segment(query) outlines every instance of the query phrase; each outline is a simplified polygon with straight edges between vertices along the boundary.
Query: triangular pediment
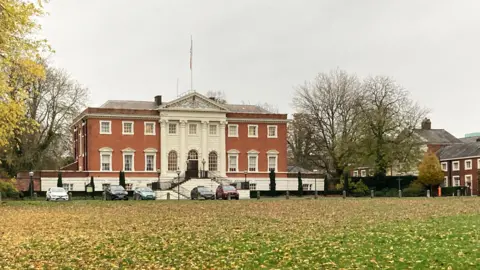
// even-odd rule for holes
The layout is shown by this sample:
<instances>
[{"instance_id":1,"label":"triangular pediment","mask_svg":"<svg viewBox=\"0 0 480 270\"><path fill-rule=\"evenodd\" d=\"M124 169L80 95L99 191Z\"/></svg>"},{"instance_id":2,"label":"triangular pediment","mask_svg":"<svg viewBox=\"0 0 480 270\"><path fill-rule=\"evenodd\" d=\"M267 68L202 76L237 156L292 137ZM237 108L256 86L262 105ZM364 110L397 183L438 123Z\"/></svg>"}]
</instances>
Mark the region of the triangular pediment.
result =
<instances>
[{"instance_id":1,"label":"triangular pediment","mask_svg":"<svg viewBox=\"0 0 480 270\"><path fill-rule=\"evenodd\" d=\"M171 110L184 110L217 111L223 111L227 113L228 109L216 102L196 92L191 92L191 93L172 101L165 104L160 107L160 109Z\"/></svg>"}]
</instances>

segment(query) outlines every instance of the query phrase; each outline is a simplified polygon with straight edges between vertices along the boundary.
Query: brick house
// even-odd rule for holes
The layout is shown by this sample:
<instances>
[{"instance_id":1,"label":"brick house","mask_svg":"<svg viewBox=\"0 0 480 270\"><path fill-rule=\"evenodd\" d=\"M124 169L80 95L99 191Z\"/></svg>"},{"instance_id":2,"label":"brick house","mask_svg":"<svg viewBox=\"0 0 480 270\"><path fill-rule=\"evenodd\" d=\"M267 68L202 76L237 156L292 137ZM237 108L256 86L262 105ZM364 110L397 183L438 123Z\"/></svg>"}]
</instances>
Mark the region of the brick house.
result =
<instances>
[{"instance_id":1,"label":"brick house","mask_svg":"<svg viewBox=\"0 0 480 270\"><path fill-rule=\"evenodd\" d=\"M231 182L238 182L247 179L254 183L254 189L269 190L269 172L272 168L276 172L277 189L281 190L291 182L290 188L295 189L297 179L287 179L287 114L271 113L257 106L251 105L223 104L194 91L190 91L170 102L164 102L161 96L156 96L153 101L121 101L111 100L98 107L85 109L75 120L72 126L75 162L63 168L63 181L68 190L84 190L84 185L93 175L96 187L108 184L118 184L118 177L120 170L125 172L128 187L143 186L153 182L168 182L177 177L180 172L181 177L226 179ZM43 191L56 184L56 172L35 172L34 179L40 179L38 189ZM20 173L17 178L20 182L28 180L28 174Z\"/></svg>"}]
</instances>

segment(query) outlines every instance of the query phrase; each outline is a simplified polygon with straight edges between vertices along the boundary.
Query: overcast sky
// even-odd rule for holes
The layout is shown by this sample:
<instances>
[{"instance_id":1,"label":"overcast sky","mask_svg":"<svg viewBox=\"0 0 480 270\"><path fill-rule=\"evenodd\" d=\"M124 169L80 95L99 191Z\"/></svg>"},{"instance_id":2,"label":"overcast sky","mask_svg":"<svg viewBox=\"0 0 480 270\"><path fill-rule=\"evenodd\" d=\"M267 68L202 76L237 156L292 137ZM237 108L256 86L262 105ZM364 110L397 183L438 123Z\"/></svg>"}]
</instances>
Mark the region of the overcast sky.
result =
<instances>
[{"instance_id":1,"label":"overcast sky","mask_svg":"<svg viewBox=\"0 0 480 270\"><path fill-rule=\"evenodd\" d=\"M176 97L177 77L181 93L190 89L189 51L191 34L194 42L193 65L193 88L203 93L209 90L220 90L225 92L230 103L251 102L267 102L278 106L281 112L292 113L291 103L295 86L313 78L318 72L327 72L338 67L361 77L375 74L391 76L411 92L413 98L431 110L432 127L445 129L457 136L480 130L479 112L480 104L479 74L480 52L480 1L372 0L330 1L228 0L176 1L154 0L52 0L45 6L50 15L42 20L43 28L42 33L57 52L51 57L56 66L66 69L73 77L91 90L90 106L99 106L109 99L148 100L159 94L167 101Z\"/></svg>"}]
</instances>

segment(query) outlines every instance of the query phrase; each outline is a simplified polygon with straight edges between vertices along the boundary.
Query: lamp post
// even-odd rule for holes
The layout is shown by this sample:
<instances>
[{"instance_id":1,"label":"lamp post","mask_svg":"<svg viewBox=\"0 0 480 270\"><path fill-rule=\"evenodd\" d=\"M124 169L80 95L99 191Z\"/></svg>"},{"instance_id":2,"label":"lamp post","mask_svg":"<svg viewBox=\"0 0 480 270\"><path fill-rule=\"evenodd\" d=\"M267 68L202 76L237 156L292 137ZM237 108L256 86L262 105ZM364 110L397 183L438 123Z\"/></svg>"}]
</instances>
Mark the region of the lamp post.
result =
<instances>
[{"instance_id":1,"label":"lamp post","mask_svg":"<svg viewBox=\"0 0 480 270\"><path fill-rule=\"evenodd\" d=\"M313 170L315 182L315 193L314 198L317 199L318 197L317 188L317 184L316 173L319 171L315 169Z\"/></svg>"},{"instance_id":2,"label":"lamp post","mask_svg":"<svg viewBox=\"0 0 480 270\"><path fill-rule=\"evenodd\" d=\"M403 180L399 177L398 179L397 177L398 183L398 190L399 198L403 197L402 196L401 185L401 180Z\"/></svg>"},{"instance_id":3,"label":"lamp post","mask_svg":"<svg viewBox=\"0 0 480 270\"><path fill-rule=\"evenodd\" d=\"M29 172L30 180L30 199L34 198L33 197L33 188L34 190L33 178L34 172L32 171Z\"/></svg>"},{"instance_id":4,"label":"lamp post","mask_svg":"<svg viewBox=\"0 0 480 270\"><path fill-rule=\"evenodd\" d=\"M202 177L203 178L205 178L206 177L205 172L205 163L206 163L205 159L202 159L203 170Z\"/></svg>"},{"instance_id":5,"label":"lamp post","mask_svg":"<svg viewBox=\"0 0 480 270\"><path fill-rule=\"evenodd\" d=\"M177 197L179 201L180 199L180 187L179 180L180 174L181 172L179 168L177 166L177 172L176 170L177 176Z\"/></svg>"}]
</instances>

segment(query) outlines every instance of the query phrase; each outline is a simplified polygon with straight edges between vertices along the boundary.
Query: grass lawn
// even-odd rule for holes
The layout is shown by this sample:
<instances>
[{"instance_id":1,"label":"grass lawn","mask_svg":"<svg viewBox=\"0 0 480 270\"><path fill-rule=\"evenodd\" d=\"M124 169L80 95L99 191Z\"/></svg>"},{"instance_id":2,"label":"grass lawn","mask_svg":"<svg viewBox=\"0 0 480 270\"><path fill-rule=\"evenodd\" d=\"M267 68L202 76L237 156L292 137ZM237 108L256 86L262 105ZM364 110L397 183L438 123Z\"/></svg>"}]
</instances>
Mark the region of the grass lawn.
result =
<instances>
[{"instance_id":1,"label":"grass lawn","mask_svg":"<svg viewBox=\"0 0 480 270\"><path fill-rule=\"evenodd\" d=\"M8 202L0 205L0 269L146 269L340 269L370 269L374 268L389 269L474 269L480 265L480 198L431 198L402 199L394 198L329 199L322 198L316 200L182 201L130 201L126 202L78 201L60 203L48 202Z\"/></svg>"}]
</instances>

